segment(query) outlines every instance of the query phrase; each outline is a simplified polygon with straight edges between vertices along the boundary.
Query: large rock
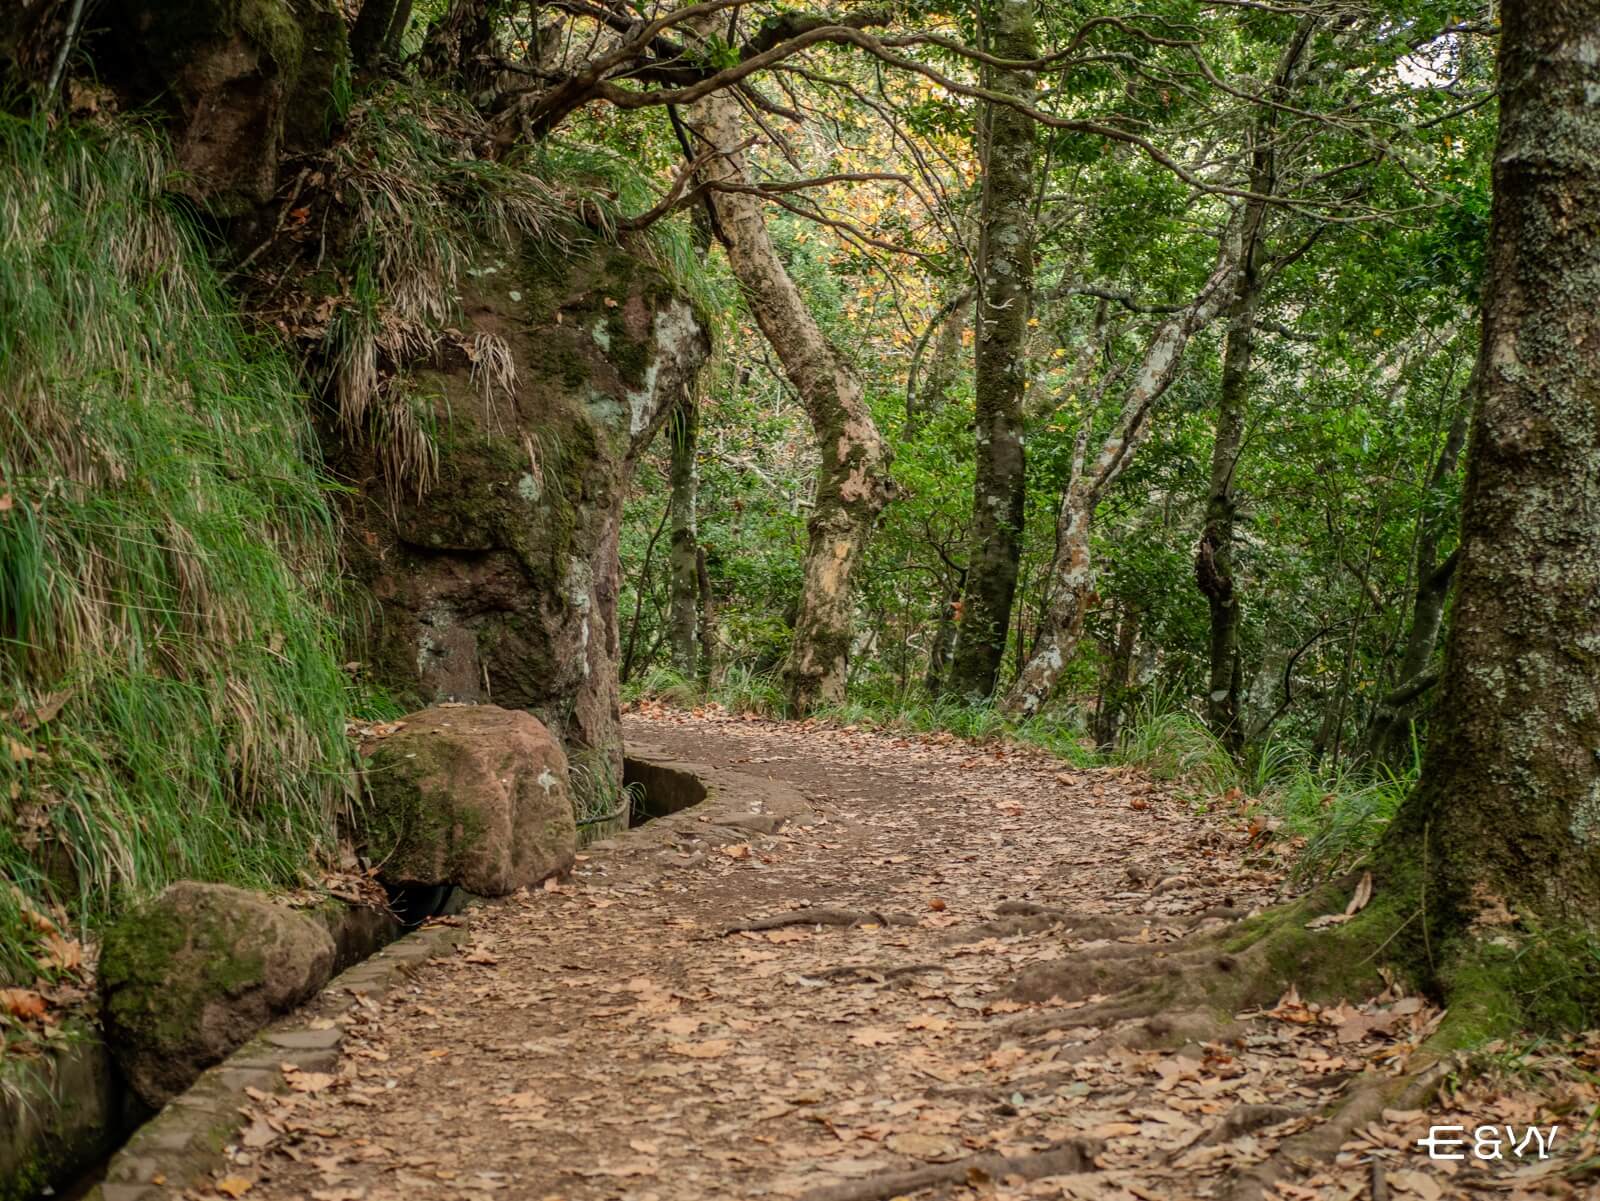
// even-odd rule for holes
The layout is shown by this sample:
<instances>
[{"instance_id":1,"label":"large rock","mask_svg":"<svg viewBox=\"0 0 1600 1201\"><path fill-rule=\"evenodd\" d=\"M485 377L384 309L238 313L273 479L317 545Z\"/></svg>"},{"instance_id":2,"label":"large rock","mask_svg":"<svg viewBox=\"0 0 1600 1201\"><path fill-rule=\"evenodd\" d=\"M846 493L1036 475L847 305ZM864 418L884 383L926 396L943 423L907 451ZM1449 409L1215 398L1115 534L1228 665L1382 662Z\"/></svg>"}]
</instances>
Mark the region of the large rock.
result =
<instances>
[{"instance_id":1,"label":"large rock","mask_svg":"<svg viewBox=\"0 0 1600 1201\"><path fill-rule=\"evenodd\" d=\"M532 711L550 727L586 780L620 782L622 765L617 683L620 520L635 464L672 409L690 390L710 348L705 328L684 296L646 259L616 246L592 246L557 259L548 249L486 250L463 291L464 343L491 334L508 348L516 383L511 397L486 403L472 360L456 351L411 373L438 433L439 478L420 500L412 487L390 484L375 450L329 438L328 463L339 476L357 484L347 515L347 561L378 602L371 643L361 656L383 687L426 705L448 700L492 703ZM608 808L615 800L615 788L589 799L592 807Z\"/></svg>"},{"instance_id":2,"label":"large rock","mask_svg":"<svg viewBox=\"0 0 1600 1201\"><path fill-rule=\"evenodd\" d=\"M576 828L565 754L546 727L530 714L492 706L447 705L407 716L397 731L365 743L367 796L360 809L357 836L369 858L381 866L380 877L391 886L454 885L483 896L501 896L571 867L576 847Z\"/></svg>"},{"instance_id":3,"label":"large rock","mask_svg":"<svg viewBox=\"0 0 1600 1201\"><path fill-rule=\"evenodd\" d=\"M175 184L218 216L237 216L269 201L277 188L281 156L323 143L334 111L333 91L349 66L344 17L336 0L114 0L95 15L105 31L94 51L97 68L134 103L153 102L166 110L178 174Z\"/></svg>"},{"instance_id":4,"label":"large rock","mask_svg":"<svg viewBox=\"0 0 1600 1201\"><path fill-rule=\"evenodd\" d=\"M146 1103L159 1106L248 1039L274 1017L297 1006L318 991L331 976L335 953L334 943L321 922L247 891L219 884L183 882L172 885L149 904L114 924L106 934L99 968L103 1019L110 1047L131 1086Z\"/></svg>"}]
</instances>

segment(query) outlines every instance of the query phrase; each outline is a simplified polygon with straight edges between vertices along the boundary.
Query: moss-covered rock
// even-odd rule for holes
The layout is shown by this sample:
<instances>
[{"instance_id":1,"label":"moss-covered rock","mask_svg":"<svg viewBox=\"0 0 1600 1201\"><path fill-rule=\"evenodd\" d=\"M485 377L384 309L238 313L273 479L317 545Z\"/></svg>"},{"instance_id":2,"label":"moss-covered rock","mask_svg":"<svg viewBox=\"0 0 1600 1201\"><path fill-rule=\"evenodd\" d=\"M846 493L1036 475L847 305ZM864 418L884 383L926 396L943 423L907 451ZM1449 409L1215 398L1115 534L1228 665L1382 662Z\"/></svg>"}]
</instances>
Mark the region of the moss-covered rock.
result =
<instances>
[{"instance_id":1,"label":"moss-covered rock","mask_svg":"<svg viewBox=\"0 0 1600 1201\"><path fill-rule=\"evenodd\" d=\"M321 143L328 129L337 79L349 71L345 19L336 0L115 0L103 10L104 42L96 48L96 64L133 102L156 102L167 110L179 174L175 186L221 216L236 216L270 200L277 186L280 159L286 151L303 151Z\"/></svg>"},{"instance_id":2,"label":"moss-covered rock","mask_svg":"<svg viewBox=\"0 0 1600 1201\"><path fill-rule=\"evenodd\" d=\"M103 1020L111 1050L133 1089L149 1104L158 1107L274 1018L308 999L330 978L336 950L322 923L247 891L219 884L179 882L140 909L117 922L106 933L100 963Z\"/></svg>"},{"instance_id":3,"label":"moss-covered rock","mask_svg":"<svg viewBox=\"0 0 1600 1201\"><path fill-rule=\"evenodd\" d=\"M515 386L487 399L469 356L449 354L409 372L417 403L428 407L428 426L437 431L438 479L422 496L389 480L372 446L347 444L331 430L327 457L338 475L359 484L348 509L347 561L378 603L371 644L357 655L386 690L421 704L486 701L535 713L569 753L598 749L600 777L621 779L617 678L618 533L623 499L637 458L690 386L709 349L703 325L657 267L625 249L602 244L556 259L536 249L484 248L486 270L473 274L462 295L466 335L497 340L507 351Z\"/></svg>"},{"instance_id":4,"label":"moss-covered rock","mask_svg":"<svg viewBox=\"0 0 1600 1201\"><path fill-rule=\"evenodd\" d=\"M406 717L397 731L364 744L366 795L357 815L356 839L380 869L380 878L392 886L455 885L482 896L501 896L570 867L576 848L576 828L565 755L546 727L530 714L488 706L440 706Z\"/></svg>"}]
</instances>

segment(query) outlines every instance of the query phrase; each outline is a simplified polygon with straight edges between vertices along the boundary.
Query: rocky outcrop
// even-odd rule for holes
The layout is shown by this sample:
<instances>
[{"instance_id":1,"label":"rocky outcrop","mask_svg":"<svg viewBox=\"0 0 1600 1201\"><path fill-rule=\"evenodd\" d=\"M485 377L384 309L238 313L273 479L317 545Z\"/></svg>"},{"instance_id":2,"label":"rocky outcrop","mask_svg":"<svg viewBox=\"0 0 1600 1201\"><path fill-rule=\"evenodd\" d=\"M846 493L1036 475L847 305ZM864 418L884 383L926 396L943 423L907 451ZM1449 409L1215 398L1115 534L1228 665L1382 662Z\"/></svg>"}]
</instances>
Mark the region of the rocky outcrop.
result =
<instances>
[{"instance_id":1,"label":"rocky outcrop","mask_svg":"<svg viewBox=\"0 0 1600 1201\"><path fill-rule=\"evenodd\" d=\"M174 184L218 216L236 216L270 200L277 186L282 155L322 144L332 118L337 81L349 73L344 19L337 0L114 0L96 15L103 30L95 50L96 67L133 103L154 102L167 111L177 177Z\"/></svg>"},{"instance_id":2,"label":"rocky outcrop","mask_svg":"<svg viewBox=\"0 0 1600 1201\"><path fill-rule=\"evenodd\" d=\"M348 518L348 562L378 602L364 661L386 688L428 704L451 699L531 710L551 729L586 778L620 789L621 759L617 673L618 534L623 503L637 459L691 383L709 351L706 332L690 306L655 266L617 247L595 246L561 257L547 247L516 253L486 251L463 298L468 346L478 334L491 335L510 353L496 365L461 354L413 373L416 394L429 406L438 450L439 478L424 496L390 484L371 450L331 446L330 464L358 487ZM483 372L511 373L510 400L487 399Z\"/></svg>"},{"instance_id":3,"label":"rocky outcrop","mask_svg":"<svg viewBox=\"0 0 1600 1201\"><path fill-rule=\"evenodd\" d=\"M576 847L576 828L565 755L546 727L530 714L491 706L454 705L432 708L404 718L394 732L362 744L367 794L359 809L355 838L390 887L456 885L481 896L501 896L571 867Z\"/></svg>"},{"instance_id":4,"label":"rocky outcrop","mask_svg":"<svg viewBox=\"0 0 1600 1201\"><path fill-rule=\"evenodd\" d=\"M180 882L134 913L114 924L105 936L100 963L102 1014L108 1043L131 1087L147 1105L159 1106L249 1038L270 1019L293 1008L314 994L331 976L335 954L334 942L321 922L250 892L219 884Z\"/></svg>"}]
</instances>

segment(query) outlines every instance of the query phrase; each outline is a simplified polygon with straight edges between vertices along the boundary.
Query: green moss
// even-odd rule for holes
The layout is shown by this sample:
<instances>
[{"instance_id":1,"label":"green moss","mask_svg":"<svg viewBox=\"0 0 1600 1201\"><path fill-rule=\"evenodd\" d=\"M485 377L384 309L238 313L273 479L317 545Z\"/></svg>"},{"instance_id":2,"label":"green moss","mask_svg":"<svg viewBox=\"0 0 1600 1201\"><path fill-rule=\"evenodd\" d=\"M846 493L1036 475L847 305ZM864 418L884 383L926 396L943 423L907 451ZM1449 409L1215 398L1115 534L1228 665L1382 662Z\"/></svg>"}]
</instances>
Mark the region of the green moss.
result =
<instances>
[{"instance_id":1,"label":"green moss","mask_svg":"<svg viewBox=\"0 0 1600 1201\"><path fill-rule=\"evenodd\" d=\"M108 931L100 965L100 979L109 1017L118 1028L135 1034L143 1046L179 1046L187 1042L197 1017L213 999L236 996L265 980L265 959L259 946L247 945L219 911L205 905L169 909L158 902L122 918Z\"/></svg>"},{"instance_id":2,"label":"green moss","mask_svg":"<svg viewBox=\"0 0 1600 1201\"><path fill-rule=\"evenodd\" d=\"M454 750L442 738L403 739L374 752L367 775L367 795L360 807L358 830L369 857L382 865L385 878L398 882L435 882L440 871L446 877L457 874L473 849L482 841L485 831L479 814L455 805L449 786L459 767Z\"/></svg>"}]
</instances>

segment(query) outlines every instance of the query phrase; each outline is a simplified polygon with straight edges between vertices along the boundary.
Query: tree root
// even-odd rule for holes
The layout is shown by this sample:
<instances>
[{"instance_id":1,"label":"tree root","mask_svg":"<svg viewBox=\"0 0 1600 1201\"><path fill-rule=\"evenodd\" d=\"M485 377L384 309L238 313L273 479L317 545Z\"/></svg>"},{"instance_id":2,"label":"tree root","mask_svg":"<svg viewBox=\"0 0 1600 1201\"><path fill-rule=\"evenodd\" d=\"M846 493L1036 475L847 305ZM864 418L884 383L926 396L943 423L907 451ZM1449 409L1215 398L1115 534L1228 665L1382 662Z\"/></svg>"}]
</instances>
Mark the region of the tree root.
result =
<instances>
[{"instance_id":1,"label":"tree root","mask_svg":"<svg viewBox=\"0 0 1600 1201\"><path fill-rule=\"evenodd\" d=\"M912 926L918 924L917 919L909 915L895 912L885 913L827 908L811 908L775 914L725 926L720 932L723 936L744 932L764 931L799 925L822 925L848 927L866 924Z\"/></svg>"},{"instance_id":2,"label":"tree root","mask_svg":"<svg viewBox=\"0 0 1600 1201\"><path fill-rule=\"evenodd\" d=\"M802 1195L800 1201L881 1201L942 1184L974 1184L1011 1176L1030 1180L1048 1176L1083 1172L1093 1166L1093 1159L1104 1147L1099 1140L1076 1138L1057 1143L1041 1152L1009 1157L997 1154L978 1155L948 1163L908 1170L882 1173L859 1180L814 1189Z\"/></svg>"},{"instance_id":3,"label":"tree root","mask_svg":"<svg viewBox=\"0 0 1600 1201\"><path fill-rule=\"evenodd\" d=\"M1419 1070L1400 1077L1366 1074L1356 1079L1348 1092L1325 1111L1321 1121L1309 1129L1285 1139L1267 1159L1251 1167L1231 1181L1223 1201L1265 1201L1280 1180L1327 1163L1359 1128L1380 1117L1384 1109L1417 1109L1427 1105L1450 1067L1447 1059L1433 1059Z\"/></svg>"},{"instance_id":4,"label":"tree root","mask_svg":"<svg viewBox=\"0 0 1600 1201\"><path fill-rule=\"evenodd\" d=\"M941 972L945 969L940 964L919 963L894 966L875 967L870 965L843 965L820 970L808 975L814 979L843 979L853 976L859 976L876 983L881 983L929 972Z\"/></svg>"},{"instance_id":5,"label":"tree root","mask_svg":"<svg viewBox=\"0 0 1600 1201\"><path fill-rule=\"evenodd\" d=\"M1243 916L1241 911L1226 907L1213 907L1197 914L1177 916L1092 913L1059 909L1027 901L1002 901L996 908L997 919L953 931L942 940L943 945L960 945L991 937L1009 937L1061 927L1077 941L1127 938L1145 930L1167 930L1187 934L1209 923L1231 921Z\"/></svg>"}]
</instances>

